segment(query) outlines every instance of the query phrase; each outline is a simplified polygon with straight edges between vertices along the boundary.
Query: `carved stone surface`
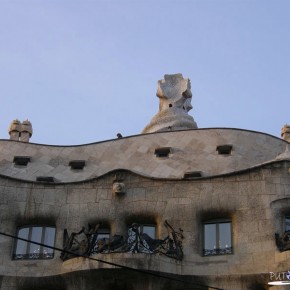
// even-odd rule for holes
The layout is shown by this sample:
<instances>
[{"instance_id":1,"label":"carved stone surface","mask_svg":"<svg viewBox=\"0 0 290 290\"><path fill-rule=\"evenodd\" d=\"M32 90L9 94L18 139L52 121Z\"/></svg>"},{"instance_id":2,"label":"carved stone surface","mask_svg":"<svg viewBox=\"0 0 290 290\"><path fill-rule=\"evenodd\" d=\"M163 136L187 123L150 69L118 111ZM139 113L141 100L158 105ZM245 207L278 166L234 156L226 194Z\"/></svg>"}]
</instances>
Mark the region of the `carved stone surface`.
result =
<instances>
[{"instance_id":1,"label":"carved stone surface","mask_svg":"<svg viewBox=\"0 0 290 290\"><path fill-rule=\"evenodd\" d=\"M99 253L93 254L93 258L155 273L162 273L171 277L194 281L198 279L217 287L228 290L263 289L262 287L252 287L252 283L264 273L284 271L289 269L289 251L280 253L274 245L274 232L280 229L279 235L283 235L284 215L289 216L290 202L289 161L268 164L221 177L193 180L149 178L127 171L121 176L117 176L118 182L122 177L126 186L126 195L122 198L116 198L112 193L112 185L115 180L114 171L91 181L49 185L31 183L0 176L0 202L1 232L16 234L16 227L28 224L56 225L55 247L62 248L63 230L67 227L69 236L72 232L78 233L85 224L90 223L94 225L100 221L104 223L98 231L104 239L104 229L109 229L113 236L99 243ZM98 276L102 281L105 270L110 275L105 280L115 276L115 271L123 272L114 266L84 258L76 258L75 254L64 262L59 258L60 252L54 251L54 259L44 260L15 261L11 259L14 241L3 236L0 243L1 249L1 274L3 278L15 276L14 287L2 283L1 290L54 289L61 290L97 290L121 289L125 290L140 289L168 290L190 288L183 284L176 287L169 287L169 282L159 287L153 280L152 284L136 285L129 287L99 287L99 281L92 278ZM126 252L117 252L117 248L122 242L121 235L127 243L128 226L135 222L146 225L155 224L157 237L163 241L169 234L161 222L167 219L176 229L182 228L185 237L182 241L183 260L179 261L164 255ZM203 241L203 220L233 216L233 255L210 257L202 257ZM216 138L212 138L212 149L219 158L226 160L233 158L217 155L216 146L223 144L234 144L237 153L242 144L250 139L260 142L260 152L265 152L263 148L265 142L269 148L269 155L285 148L285 141L276 138L275 142L267 135L249 133L248 138L241 130L239 143L233 143L228 140L221 140L215 143ZM27 155L32 156L31 161L26 168L19 168L25 172L41 155L34 155L37 145L6 140L2 141L0 150L8 151L5 142L11 147L20 148L11 156ZM179 135L200 132L216 136L215 131L191 130L190 131L142 135L143 144L160 136L167 136L171 140L179 139L184 141L182 148L192 146L195 150L194 143L186 143ZM67 246L74 251L86 249L86 237L81 233L72 244ZM41 287L37 281L55 280L60 277L66 287ZM245 146L248 154L240 155L240 162L249 157L254 159L251 153L256 147ZM124 281L136 280L136 273L125 272ZM73 154L72 146L70 153L65 161L66 166L69 160L85 157ZM156 143L151 148L151 153L158 162L163 163L170 159L159 160L154 154ZM49 147L39 145L39 149L43 150L42 154L50 155ZM30 282L29 287L21 287L22 278ZM126 147L119 144L130 139L125 138L117 141L123 152ZM135 251L145 249L139 240ZM92 146L96 155L105 153ZM112 254L106 253L106 248L115 250ZM175 146L159 142L158 146ZM149 165L144 158L144 167ZM153 241L152 248L159 242ZM66 147L59 147L65 153ZM139 234L146 241L146 235ZM83 146L87 151L90 146ZM72 286L67 287L69 280ZM284 147L279 147L279 141ZM16 167L11 163L10 168ZM194 158L188 160L193 163Z\"/></svg>"},{"instance_id":2,"label":"carved stone surface","mask_svg":"<svg viewBox=\"0 0 290 290\"><path fill-rule=\"evenodd\" d=\"M191 90L190 80L183 78L182 74L174 74L172 75L165 75L163 80L158 80L157 96L160 100L159 108L159 112L154 116L149 125L146 126L142 132L143 133L150 133L155 132L176 130L193 129L197 128L197 125L192 116L188 115L188 112L192 109L191 102L192 95Z\"/></svg>"},{"instance_id":3,"label":"carved stone surface","mask_svg":"<svg viewBox=\"0 0 290 290\"><path fill-rule=\"evenodd\" d=\"M122 182L114 182L113 185L113 189L112 189L114 194L121 194L125 193L125 184Z\"/></svg>"},{"instance_id":4,"label":"carved stone surface","mask_svg":"<svg viewBox=\"0 0 290 290\"><path fill-rule=\"evenodd\" d=\"M129 170L144 176L156 178L183 178L185 172L201 171L203 176L211 176L233 172L260 165L273 160L279 155L279 160L290 159L290 145L284 140L265 134L236 129L215 128L211 129L191 130L168 132L161 132L157 134L146 134L79 146L54 146L20 142L12 142L5 140L0 140L0 174L11 177L34 182L38 176L53 176L57 182L71 182L87 180L94 177L100 177L111 171ZM31 157L31 161L25 171L20 168L11 165L15 156L24 156L24 154ZM217 145L232 144L235 151L226 158L217 153ZM86 160L84 170L72 170L68 163L73 160ZM127 190L129 181L125 181L121 173L116 176L112 176L110 183L110 193L112 193L113 182L124 182ZM158 157L156 152L161 148L168 148L168 158ZM286 156L285 149L287 144L289 149Z\"/></svg>"}]
</instances>

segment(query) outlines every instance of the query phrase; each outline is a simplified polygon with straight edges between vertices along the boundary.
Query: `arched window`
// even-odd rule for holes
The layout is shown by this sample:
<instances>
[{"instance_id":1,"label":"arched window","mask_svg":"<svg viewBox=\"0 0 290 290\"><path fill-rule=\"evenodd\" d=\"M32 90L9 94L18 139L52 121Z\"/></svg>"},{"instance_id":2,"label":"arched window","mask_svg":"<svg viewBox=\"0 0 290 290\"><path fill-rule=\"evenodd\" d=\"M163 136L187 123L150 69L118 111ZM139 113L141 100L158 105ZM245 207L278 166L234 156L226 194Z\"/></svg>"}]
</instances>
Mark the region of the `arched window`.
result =
<instances>
[{"instance_id":1,"label":"arched window","mask_svg":"<svg viewBox=\"0 0 290 290\"><path fill-rule=\"evenodd\" d=\"M27 227L22 227L18 229L17 237L31 241L43 244L44 245L39 245L29 242L18 239L16 240L14 253L13 255L13 259L49 259L53 258L54 254L54 250L50 248L54 246L55 240L55 231L56 231L55 227L45 226L25 226ZM50 246L46 248L45 246Z\"/></svg>"},{"instance_id":2,"label":"arched window","mask_svg":"<svg viewBox=\"0 0 290 290\"><path fill-rule=\"evenodd\" d=\"M217 219L215 220L205 221L203 226L204 228L203 251L203 256L233 254L232 243L232 224L230 220L222 219Z\"/></svg>"}]
</instances>

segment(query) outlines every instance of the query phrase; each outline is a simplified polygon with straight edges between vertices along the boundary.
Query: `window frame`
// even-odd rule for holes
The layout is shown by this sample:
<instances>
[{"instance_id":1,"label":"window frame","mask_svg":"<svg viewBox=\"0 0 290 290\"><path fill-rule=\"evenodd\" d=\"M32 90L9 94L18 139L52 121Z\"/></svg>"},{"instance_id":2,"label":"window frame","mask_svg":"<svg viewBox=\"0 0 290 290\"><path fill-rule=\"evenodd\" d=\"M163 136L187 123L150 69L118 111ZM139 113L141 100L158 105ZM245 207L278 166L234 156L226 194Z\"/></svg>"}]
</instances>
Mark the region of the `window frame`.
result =
<instances>
[{"instance_id":1,"label":"window frame","mask_svg":"<svg viewBox=\"0 0 290 290\"><path fill-rule=\"evenodd\" d=\"M221 219L214 219L203 221L203 234L202 255L205 257L217 256L226 255L230 255L234 253L233 250L233 230L232 219L223 218ZM230 238L230 246L228 250L228 252L222 252L223 248L219 248L220 234L220 225L222 225L223 224L229 224L230 228L229 227L230 233L230 234L228 238ZM208 225L215 225L215 234L216 232L215 240L215 248L213 249L205 249L206 240L206 236L205 226ZM207 253L206 254L206 250L210 251L212 252Z\"/></svg>"},{"instance_id":2,"label":"window frame","mask_svg":"<svg viewBox=\"0 0 290 290\"><path fill-rule=\"evenodd\" d=\"M38 245L33 243L17 239L16 239L14 243L12 259L15 260L44 260L53 259L54 257L54 253L55 253L54 249L48 248L42 245ZM46 245L50 247L54 247L55 246L56 236L56 228L55 226L47 225L26 225L24 226L18 227L17 230L16 236L22 238L20 235L21 230L23 230L27 229L28 231L27 237L22 239L24 239L30 240L41 244L46 244ZM54 235L51 241L51 243L47 243L45 242L46 234L49 228L54 230ZM33 229L37 229L35 228L41 228L41 236L39 240L32 240ZM17 253L17 249L18 247L20 242L23 243L23 248L25 248L26 246L25 254ZM37 253L33 253L32 250L31 246L35 245L33 246L39 246L39 252ZM53 252L49 253L45 254L45 249L49 249Z\"/></svg>"}]
</instances>

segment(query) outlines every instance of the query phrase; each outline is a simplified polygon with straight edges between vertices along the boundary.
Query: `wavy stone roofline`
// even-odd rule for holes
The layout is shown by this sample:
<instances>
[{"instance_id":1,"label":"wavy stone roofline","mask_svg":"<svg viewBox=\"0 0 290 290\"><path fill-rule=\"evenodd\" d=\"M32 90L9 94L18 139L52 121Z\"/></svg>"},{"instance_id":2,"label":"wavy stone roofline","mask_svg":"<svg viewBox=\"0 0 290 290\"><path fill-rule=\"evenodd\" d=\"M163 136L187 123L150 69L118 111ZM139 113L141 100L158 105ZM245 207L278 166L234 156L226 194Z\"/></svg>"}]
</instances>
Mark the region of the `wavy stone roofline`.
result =
<instances>
[{"instance_id":1,"label":"wavy stone roofline","mask_svg":"<svg viewBox=\"0 0 290 290\"><path fill-rule=\"evenodd\" d=\"M40 143L29 142L29 144L42 146L55 147L78 147L90 145L98 144L106 142L115 141L121 139L126 139L134 137L157 134L164 134L168 133L169 134L176 131L171 131L164 131L162 132L155 132L143 134L136 134L132 135L124 136L121 138L115 138L99 141L87 143L80 144L64 145ZM179 130L175 132L177 132L199 131L208 130L222 129L223 130L233 130L242 131L260 134L263 135L268 136L287 143L290 143L274 135L272 135L268 133L263 132L254 130L246 129L231 127L206 127L204 128L189 129ZM0 137L0 142L5 141L10 142L14 142L23 143L27 144L27 142L21 141L17 141L6 139L1 139Z\"/></svg>"},{"instance_id":2,"label":"wavy stone roofline","mask_svg":"<svg viewBox=\"0 0 290 290\"><path fill-rule=\"evenodd\" d=\"M57 145L46 145L7 140L0 140L0 175L23 181L59 184L81 182L95 179L115 170L126 170L148 178L172 180L180 180L184 178L207 178L237 172L269 162L289 159L289 142L268 134L254 131L230 128L204 128L198 129L162 132L131 136L82 145L63 146Z\"/></svg>"}]
</instances>

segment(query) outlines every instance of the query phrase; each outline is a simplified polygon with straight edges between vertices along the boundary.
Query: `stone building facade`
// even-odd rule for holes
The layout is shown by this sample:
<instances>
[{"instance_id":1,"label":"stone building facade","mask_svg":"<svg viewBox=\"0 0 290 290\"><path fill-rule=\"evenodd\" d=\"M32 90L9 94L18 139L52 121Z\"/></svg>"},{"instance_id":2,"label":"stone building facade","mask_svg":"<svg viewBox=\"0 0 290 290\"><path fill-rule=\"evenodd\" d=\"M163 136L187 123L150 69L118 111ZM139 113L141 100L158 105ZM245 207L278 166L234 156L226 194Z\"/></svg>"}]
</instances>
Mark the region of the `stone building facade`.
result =
<instances>
[{"instance_id":1,"label":"stone building facade","mask_svg":"<svg viewBox=\"0 0 290 290\"><path fill-rule=\"evenodd\" d=\"M263 133L231 128L198 129L195 121L189 115L191 94L189 80L178 75L167 75L158 84L157 95L160 99L160 110L140 135L119 138L97 143L75 146L52 146L29 143L32 127L24 132L31 132L21 141L21 122L15 122L10 126L11 140L0 140L0 289L15 290L39 289L84 290L148 290L215 289L236 290L289 289L290 249L290 160L289 142L290 127L286 125L282 130L282 139Z\"/></svg>"}]
</instances>

